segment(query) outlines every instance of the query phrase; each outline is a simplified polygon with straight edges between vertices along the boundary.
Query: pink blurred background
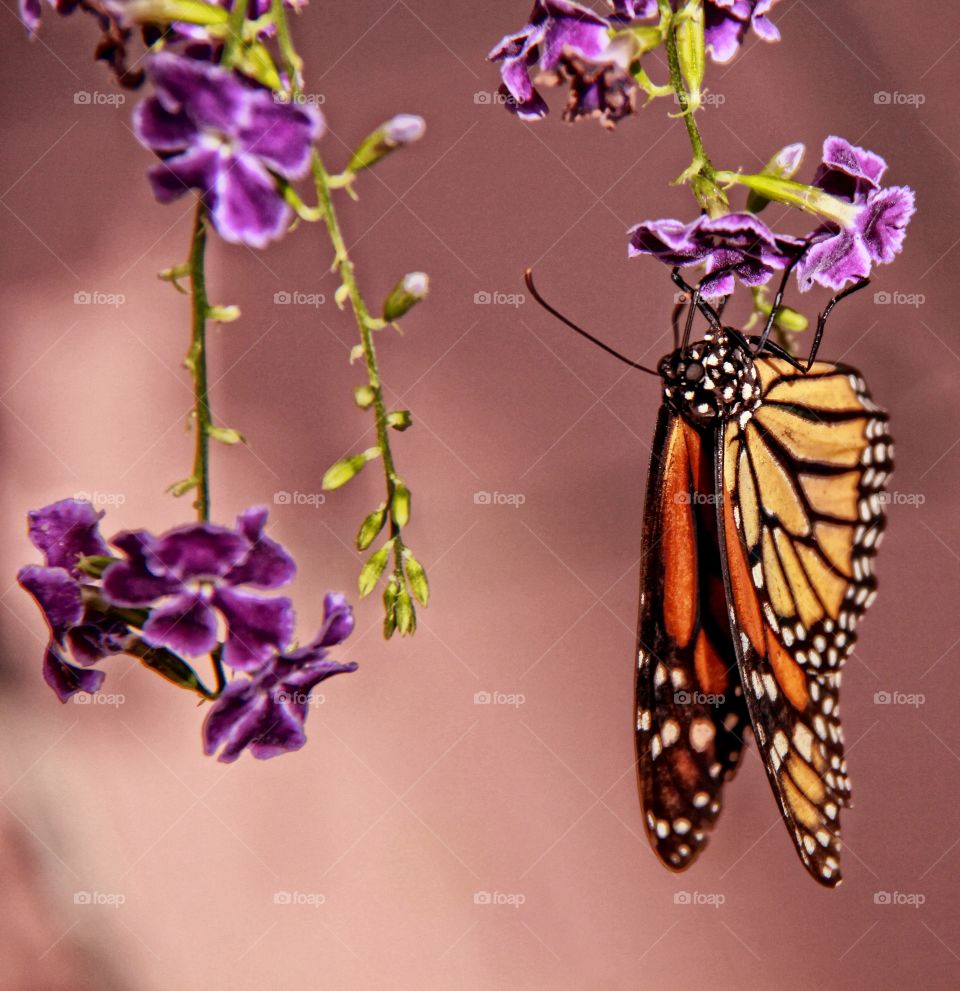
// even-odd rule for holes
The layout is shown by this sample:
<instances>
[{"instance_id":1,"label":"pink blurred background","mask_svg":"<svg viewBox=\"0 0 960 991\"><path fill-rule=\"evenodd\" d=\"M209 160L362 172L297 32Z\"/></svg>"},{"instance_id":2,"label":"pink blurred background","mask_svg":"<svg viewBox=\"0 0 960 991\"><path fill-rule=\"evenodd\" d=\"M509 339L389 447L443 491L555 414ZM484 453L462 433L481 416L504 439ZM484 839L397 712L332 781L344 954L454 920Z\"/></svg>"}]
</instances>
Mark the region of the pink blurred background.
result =
<instances>
[{"instance_id":1,"label":"pink blurred background","mask_svg":"<svg viewBox=\"0 0 960 991\"><path fill-rule=\"evenodd\" d=\"M880 565L881 593L845 675L844 713L856 805L845 817L844 885L821 891L800 868L757 760L746 758L709 851L688 874L674 877L657 864L643 835L634 782L631 702L641 501L659 391L555 323L532 302L476 304L475 293L523 293L522 269L535 264L542 290L573 316L640 361L665 352L673 289L660 265L626 258L624 229L647 216L693 216L689 192L666 185L689 161L685 133L656 103L611 135L592 123L523 125L490 102L498 79L483 57L498 37L524 23L525 0L478 4L402 0L310 7L296 25L310 92L322 94L330 129L322 150L335 168L370 129L399 110L424 114L428 136L366 177L340 211L368 298L376 302L406 270L427 270L434 292L405 322L406 336L381 335L380 354L392 401L412 409L416 427L395 440L400 469L415 493L410 542L429 571L434 596L414 639L382 643L377 597L358 605L358 629L342 656L360 661L359 673L328 682L308 721L308 747L272 762L219 765L200 753L198 706L124 658L113 661L104 690L118 704L60 705L40 679L42 620L12 576L34 554L24 535L23 512L74 492L92 492L107 511L105 529L173 526L191 513L162 490L189 470L186 302L154 275L186 254L189 205L156 206L142 176L151 159L128 131L134 95L120 108L99 101L117 90L92 61L93 25L46 12L40 41L28 44L8 6L1 76L5 138L0 189L7 352L0 374L3 454L2 743L0 989L98 988L552 989L957 987L960 971L957 671L960 447L956 281L960 11L884 1L854 4L784 0L775 8L784 44L750 43L730 67L710 67L709 89L723 105L700 118L714 160L754 170L789 140L808 143L807 178L824 135L838 132L891 160L890 181L914 186L920 204L901 259L835 313L822 354L858 365L891 415L899 462ZM369 417L351 406L353 324L334 304L329 250L319 229L303 227L263 254L214 242L209 255L212 301L240 305L242 320L210 332L214 412L249 438L249 447L215 451L214 516L227 522L247 504L271 504L274 534L297 554L300 635L313 632L324 590L356 587L355 525L382 497L375 469L315 506L324 467L369 443ZM274 303L281 292L325 295L318 306ZM120 306L75 304L82 293L123 294ZM913 704L877 704L881 692L915 696ZM276 492L303 493L300 504L274 505ZM478 492L519 497L484 505Z\"/></svg>"}]
</instances>

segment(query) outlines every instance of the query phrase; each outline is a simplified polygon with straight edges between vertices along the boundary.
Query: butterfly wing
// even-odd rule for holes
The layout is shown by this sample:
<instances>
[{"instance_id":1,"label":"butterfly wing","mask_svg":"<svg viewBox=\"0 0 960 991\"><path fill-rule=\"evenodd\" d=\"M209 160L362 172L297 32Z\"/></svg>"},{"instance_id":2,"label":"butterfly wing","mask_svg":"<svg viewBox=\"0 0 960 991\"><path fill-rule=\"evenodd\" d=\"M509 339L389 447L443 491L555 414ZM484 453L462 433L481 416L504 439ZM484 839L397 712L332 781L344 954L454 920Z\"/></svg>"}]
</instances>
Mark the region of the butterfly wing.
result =
<instances>
[{"instance_id":1,"label":"butterfly wing","mask_svg":"<svg viewBox=\"0 0 960 991\"><path fill-rule=\"evenodd\" d=\"M876 595L871 563L884 524L882 494L893 465L886 415L873 402L860 375L850 367L819 362L804 376L779 359L759 358L755 360L762 384L762 403L751 417L728 421L723 427L721 531L734 640L752 725L775 795L804 865L819 882L832 887L840 880L840 808L850 801L838 702L841 665L854 644L856 623Z\"/></svg>"},{"instance_id":2,"label":"butterfly wing","mask_svg":"<svg viewBox=\"0 0 960 991\"><path fill-rule=\"evenodd\" d=\"M648 482L644 519L636 690L637 704L637 752L639 787L647 831L656 854L666 866L676 871L688 867L701 851L720 811L722 783L734 774L742 749L742 733L749 722L730 634L716 516L717 431L699 431L664 405L659 415Z\"/></svg>"}]
</instances>

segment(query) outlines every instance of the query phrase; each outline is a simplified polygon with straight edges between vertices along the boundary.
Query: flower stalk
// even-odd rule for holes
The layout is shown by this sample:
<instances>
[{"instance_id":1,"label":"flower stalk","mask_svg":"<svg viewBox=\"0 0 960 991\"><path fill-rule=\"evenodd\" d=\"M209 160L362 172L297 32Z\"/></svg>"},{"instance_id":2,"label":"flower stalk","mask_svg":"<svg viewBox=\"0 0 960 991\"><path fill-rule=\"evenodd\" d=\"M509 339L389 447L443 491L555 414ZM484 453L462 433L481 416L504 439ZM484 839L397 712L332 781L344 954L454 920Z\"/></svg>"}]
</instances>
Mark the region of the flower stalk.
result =
<instances>
[{"instance_id":1,"label":"flower stalk","mask_svg":"<svg viewBox=\"0 0 960 991\"><path fill-rule=\"evenodd\" d=\"M195 506L199 522L206 522L210 520L209 443L212 419L209 401L207 373L206 325L209 311L205 278L206 209L200 200L196 207L189 262L189 274L192 304L192 332L191 345L185 363L193 378L194 388L194 408L195 450L192 480L196 488Z\"/></svg>"}]
</instances>

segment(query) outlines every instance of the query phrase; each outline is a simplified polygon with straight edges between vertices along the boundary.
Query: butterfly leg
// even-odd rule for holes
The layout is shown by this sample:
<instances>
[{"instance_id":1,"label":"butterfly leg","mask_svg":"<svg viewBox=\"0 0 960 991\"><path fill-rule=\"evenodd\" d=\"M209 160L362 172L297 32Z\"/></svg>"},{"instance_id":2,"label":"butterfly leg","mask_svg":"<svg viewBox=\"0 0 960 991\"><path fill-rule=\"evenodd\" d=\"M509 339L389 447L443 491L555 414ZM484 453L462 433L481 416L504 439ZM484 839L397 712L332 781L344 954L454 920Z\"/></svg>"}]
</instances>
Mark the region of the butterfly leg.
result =
<instances>
[{"instance_id":1,"label":"butterfly leg","mask_svg":"<svg viewBox=\"0 0 960 991\"><path fill-rule=\"evenodd\" d=\"M767 343L773 328L777 314L781 306L787 283L790 275L803 256L803 251L789 262L785 268L765 326L760 336L755 353L759 353L763 350Z\"/></svg>"},{"instance_id":2,"label":"butterfly leg","mask_svg":"<svg viewBox=\"0 0 960 991\"><path fill-rule=\"evenodd\" d=\"M822 338L827 319L835 305L843 299L869 285L870 279L863 279L840 292L833 297L819 316L813 345L804 371L809 371L815 360Z\"/></svg>"}]
</instances>

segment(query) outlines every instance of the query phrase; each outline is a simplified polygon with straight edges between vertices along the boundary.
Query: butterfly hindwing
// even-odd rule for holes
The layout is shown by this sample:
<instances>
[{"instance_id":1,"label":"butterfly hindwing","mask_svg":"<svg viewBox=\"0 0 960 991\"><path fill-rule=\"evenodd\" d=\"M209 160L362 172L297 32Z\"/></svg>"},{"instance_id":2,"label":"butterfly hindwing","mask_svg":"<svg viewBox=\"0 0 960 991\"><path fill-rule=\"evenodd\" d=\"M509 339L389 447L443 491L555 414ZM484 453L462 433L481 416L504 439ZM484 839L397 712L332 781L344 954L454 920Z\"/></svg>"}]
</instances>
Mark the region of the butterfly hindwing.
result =
<instances>
[{"instance_id":1,"label":"butterfly hindwing","mask_svg":"<svg viewBox=\"0 0 960 991\"><path fill-rule=\"evenodd\" d=\"M731 622L744 690L754 733L780 808L805 867L820 882L833 887L839 880L840 808L850 800L838 703L841 665L855 642L854 627L876 593L871 564L883 525L882 491L892 469L892 446L883 412L874 404L859 373L847 367L818 361L805 376L777 358L755 358L762 385L761 404L752 414L724 423L718 482L723 497L720 524Z\"/></svg>"},{"instance_id":2,"label":"butterfly hindwing","mask_svg":"<svg viewBox=\"0 0 960 991\"><path fill-rule=\"evenodd\" d=\"M665 405L659 415L645 505L636 691L638 775L647 831L658 857L674 871L690 866L705 845L721 807L723 782L734 774L742 749L742 734L749 720L742 693L736 656L730 638L716 518L715 464L717 431L698 431Z\"/></svg>"}]
</instances>

